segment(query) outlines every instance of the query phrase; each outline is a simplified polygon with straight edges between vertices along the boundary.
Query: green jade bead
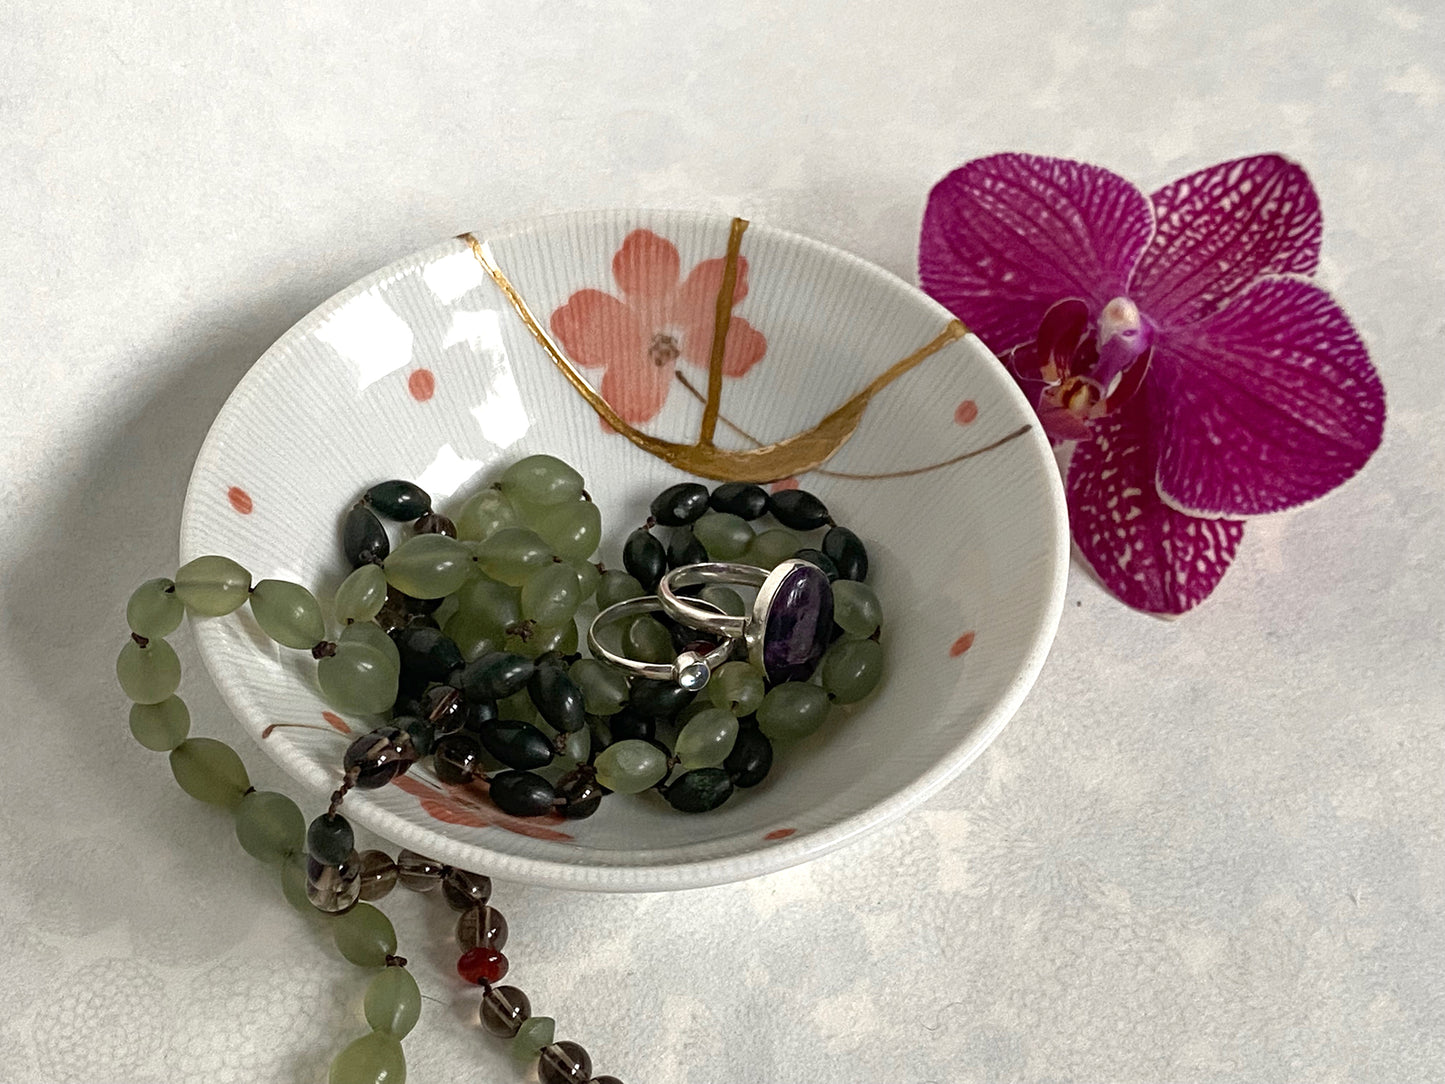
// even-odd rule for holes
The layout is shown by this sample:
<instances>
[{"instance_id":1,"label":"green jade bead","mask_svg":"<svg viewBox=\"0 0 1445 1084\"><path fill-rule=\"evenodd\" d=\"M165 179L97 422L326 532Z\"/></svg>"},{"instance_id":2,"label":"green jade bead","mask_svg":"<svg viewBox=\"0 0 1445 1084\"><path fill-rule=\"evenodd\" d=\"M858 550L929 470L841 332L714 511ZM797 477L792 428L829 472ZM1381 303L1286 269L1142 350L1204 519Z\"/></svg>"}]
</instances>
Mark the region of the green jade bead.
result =
<instances>
[{"instance_id":1,"label":"green jade bead","mask_svg":"<svg viewBox=\"0 0 1445 1084\"><path fill-rule=\"evenodd\" d=\"M310 591L302 585L282 580L268 579L255 584L250 595L250 604L253 615L262 629L271 639L284 646L295 649L311 649L324 639L325 631L320 606Z\"/></svg>"},{"instance_id":2,"label":"green jade bead","mask_svg":"<svg viewBox=\"0 0 1445 1084\"><path fill-rule=\"evenodd\" d=\"M381 713L389 709L396 700L400 674L388 657L375 647L359 642L337 643L336 654L318 660L317 679L322 694L332 706L346 713L362 715Z\"/></svg>"},{"instance_id":3,"label":"green jade bead","mask_svg":"<svg viewBox=\"0 0 1445 1084\"><path fill-rule=\"evenodd\" d=\"M515 508L500 490L489 488L475 495L464 504L454 520L458 538L465 541L482 542L503 528L519 526L520 520Z\"/></svg>"},{"instance_id":4,"label":"green jade bead","mask_svg":"<svg viewBox=\"0 0 1445 1084\"><path fill-rule=\"evenodd\" d=\"M628 698L629 690L626 678L618 671L590 658L583 658L573 664L568 673L583 692L585 709L589 714L607 716L619 712Z\"/></svg>"},{"instance_id":5,"label":"green jade bead","mask_svg":"<svg viewBox=\"0 0 1445 1084\"><path fill-rule=\"evenodd\" d=\"M370 621L380 612L386 601L387 583L385 574L380 566L375 564L366 564L354 570L342 583L337 590L333 606L336 619L345 624Z\"/></svg>"},{"instance_id":6,"label":"green jade bead","mask_svg":"<svg viewBox=\"0 0 1445 1084\"><path fill-rule=\"evenodd\" d=\"M844 704L854 703L868 696L878 685L883 673L884 663L882 646L876 641L868 639L857 640L845 639L837 642L827 651L819 668L819 674L822 685L832 702Z\"/></svg>"},{"instance_id":7,"label":"green jade bead","mask_svg":"<svg viewBox=\"0 0 1445 1084\"><path fill-rule=\"evenodd\" d=\"M357 903L352 909L335 917L331 923L333 938L337 948L347 960L358 966L370 968L385 966L386 957L396 954L397 942L394 926L384 913L369 903Z\"/></svg>"},{"instance_id":8,"label":"green jade bead","mask_svg":"<svg viewBox=\"0 0 1445 1084\"><path fill-rule=\"evenodd\" d=\"M308 882L305 855L299 854L283 859L280 870L280 880L283 896L290 905L301 914L308 917L319 917L320 913L311 902L307 894Z\"/></svg>"},{"instance_id":9,"label":"green jade bead","mask_svg":"<svg viewBox=\"0 0 1445 1084\"><path fill-rule=\"evenodd\" d=\"M477 566L490 578L508 586L521 587L542 568L553 563L551 547L537 534L528 528L503 528L473 548Z\"/></svg>"},{"instance_id":10,"label":"green jade bead","mask_svg":"<svg viewBox=\"0 0 1445 1084\"><path fill-rule=\"evenodd\" d=\"M174 578L176 594L190 612L203 616L222 616L232 613L246 601L251 587L251 574L236 562L223 556L207 555L196 558L180 568Z\"/></svg>"},{"instance_id":11,"label":"green jade bead","mask_svg":"<svg viewBox=\"0 0 1445 1084\"><path fill-rule=\"evenodd\" d=\"M122 648L116 660L116 676L126 696L136 704L156 704L171 697L179 686L181 675L180 661L173 648L163 639L152 640L144 648L132 638Z\"/></svg>"},{"instance_id":12,"label":"green jade bead","mask_svg":"<svg viewBox=\"0 0 1445 1084\"><path fill-rule=\"evenodd\" d=\"M788 682L776 686L767 693L757 712L757 722L762 733L770 739L777 741L799 740L815 732L825 721L830 706L827 692L819 686L796 682Z\"/></svg>"},{"instance_id":13,"label":"green jade bead","mask_svg":"<svg viewBox=\"0 0 1445 1084\"><path fill-rule=\"evenodd\" d=\"M401 1041L395 1037L382 1031L373 1031L349 1044L332 1059L327 1084L404 1084L406 1077L406 1067Z\"/></svg>"},{"instance_id":14,"label":"green jade bead","mask_svg":"<svg viewBox=\"0 0 1445 1084\"><path fill-rule=\"evenodd\" d=\"M611 745L599 753L594 763L598 780L603 786L618 793L635 794L654 786L664 778L668 771L667 758L661 749L647 741L639 739L627 739Z\"/></svg>"},{"instance_id":15,"label":"green jade bead","mask_svg":"<svg viewBox=\"0 0 1445 1084\"><path fill-rule=\"evenodd\" d=\"M551 564L537 571L522 587L520 600L523 617L546 627L556 627L573 618L582 601L581 584L573 568L565 562Z\"/></svg>"},{"instance_id":16,"label":"green jade bead","mask_svg":"<svg viewBox=\"0 0 1445 1084\"><path fill-rule=\"evenodd\" d=\"M129 722L132 735L138 743L151 750L168 752L183 742L189 733L190 723L189 712L184 702L178 697L173 695L155 704L133 704L130 711Z\"/></svg>"},{"instance_id":17,"label":"green jade bead","mask_svg":"<svg viewBox=\"0 0 1445 1084\"><path fill-rule=\"evenodd\" d=\"M443 627L443 633L455 643L466 661L470 662L484 654L501 650L505 637L500 629L463 611L459 610L447 620Z\"/></svg>"},{"instance_id":18,"label":"green jade bead","mask_svg":"<svg viewBox=\"0 0 1445 1084\"><path fill-rule=\"evenodd\" d=\"M777 528L760 532L748 546L742 558L745 563L770 570L804 546L802 540L790 530Z\"/></svg>"},{"instance_id":19,"label":"green jade bead","mask_svg":"<svg viewBox=\"0 0 1445 1084\"><path fill-rule=\"evenodd\" d=\"M712 605L722 612L731 616L747 616L749 607L740 594L732 588L723 585L709 584L700 589L698 597Z\"/></svg>"},{"instance_id":20,"label":"green jade bead","mask_svg":"<svg viewBox=\"0 0 1445 1084\"><path fill-rule=\"evenodd\" d=\"M542 1048L554 1042L556 1022L554 1018L543 1016L534 1016L521 1023L511 1043L511 1048L514 1055L520 1061L529 1061L538 1057Z\"/></svg>"},{"instance_id":21,"label":"green jade bead","mask_svg":"<svg viewBox=\"0 0 1445 1084\"><path fill-rule=\"evenodd\" d=\"M536 506L552 506L576 501L581 497L584 481L582 475L567 463L553 456L538 454L525 457L508 467L503 473L498 484L503 493L510 499Z\"/></svg>"},{"instance_id":22,"label":"green jade bead","mask_svg":"<svg viewBox=\"0 0 1445 1084\"><path fill-rule=\"evenodd\" d=\"M246 770L240 758L230 746L218 740L206 738L189 738L171 751L169 759L174 777L183 790L197 800L227 808L235 808L251 785Z\"/></svg>"},{"instance_id":23,"label":"green jade bead","mask_svg":"<svg viewBox=\"0 0 1445 1084\"><path fill-rule=\"evenodd\" d=\"M137 634L150 639L159 639L167 636L179 627L185 611L184 605L174 590L174 582L167 578L156 578L144 583L134 591L127 603L126 616L129 627Z\"/></svg>"},{"instance_id":24,"label":"green jade bead","mask_svg":"<svg viewBox=\"0 0 1445 1084\"><path fill-rule=\"evenodd\" d=\"M385 558L382 566L387 582L405 594L418 599L442 598L458 590L466 581L472 570L471 552L463 542L443 534L419 534L405 540Z\"/></svg>"},{"instance_id":25,"label":"green jade bead","mask_svg":"<svg viewBox=\"0 0 1445 1084\"><path fill-rule=\"evenodd\" d=\"M457 594L459 612L480 623L485 623L498 634L522 620L519 588L496 581L477 569Z\"/></svg>"},{"instance_id":26,"label":"green jade bead","mask_svg":"<svg viewBox=\"0 0 1445 1084\"><path fill-rule=\"evenodd\" d=\"M392 637L378 625L369 620L356 622L343 629L337 639L337 643L360 643L374 648L389 659L393 667L399 673L401 665L400 651Z\"/></svg>"},{"instance_id":27,"label":"green jade bead","mask_svg":"<svg viewBox=\"0 0 1445 1084\"><path fill-rule=\"evenodd\" d=\"M266 791L254 791L244 795L234 811L236 836L241 847L258 860L268 863L278 862L303 850L306 827L303 815L297 804L284 794Z\"/></svg>"},{"instance_id":28,"label":"green jade bead","mask_svg":"<svg viewBox=\"0 0 1445 1084\"><path fill-rule=\"evenodd\" d=\"M624 653L627 657L650 663L671 663L677 658L670 633L656 618L644 614L633 619L626 629L623 637Z\"/></svg>"},{"instance_id":29,"label":"green jade bead","mask_svg":"<svg viewBox=\"0 0 1445 1084\"><path fill-rule=\"evenodd\" d=\"M363 1004L366 1021L376 1031L385 1033L399 1040L405 1037L417 1024L422 1008L420 991L414 978L405 967L388 966L372 980L367 989Z\"/></svg>"},{"instance_id":30,"label":"green jade bead","mask_svg":"<svg viewBox=\"0 0 1445 1084\"><path fill-rule=\"evenodd\" d=\"M706 689L706 695L717 708L725 709L735 716L746 716L756 712L764 699L766 689L763 676L747 662L733 661L726 663L713 673Z\"/></svg>"},{"instance_id":31,"label":"green jade bead","mask_svg":"<svg viewBox=\"0 0 1445 1084\"><path fill-rule=\"evenodd\" d=\"M586 559L596 552L600 541L602 524L600 509L593 502L577 501L556 506L538 508L528 517L530 525L553 549L559 556L569 561Z\"/></svg>"},{"instance_id":32,"label":"green jade bead","mask_svg":"<svg viewBox=\"0 0 1445 1084\"><path fill-rule=\"evenodd\" d=\"M674 751L683 767L688 770L720 766L731 752L738 733L738 720L733 714L720 708L714 708L699 713L683 726L676 739Z\"/></svg>"},{"instance_id":33,"label":"green jade bead","mask_svg":"<svg viewBox=\"0 0 1445 1084\"><path fill-rule=\"evenodd\" d=\"M868 638L879 628L882 620L882 608L875 592L865 583L841 579L833 583L834 620L851 638Z\"/></svg>"},{"instance_id":34,"label":"green jade bead","mask_svg":"<svg viewBox=\"0 0 1445 1084\"><path fill-rule=\"evenodd\" d=\"M537 626L531 629L524 641L519 635L508 635L504 641L502 649L534 659L552 650L564 655L576 653L579 643L579 635L576 623L569 620L558 626L551 627Z\"/></svg>"},{"instance_id":35,"label":"green jade bead","mask_svg":"<svg viewBox=\"0 0 1445 1084\"><path fill-rule=\"evenodd\" d=\"M597 565L588 560L573 560L569 562L576 573L578 577L583 600L590 599L596 594L602 574Z\"/></svg>"},{"instance_id":36,"label":"green jade bead","mask_svg":"<svg viewBox=\"0 0 1445 1084\"><path fill-rule=\"evenodd\" d=\"M600 610L630 599L642 597L646 593L639 581L625 571L617 570L610 570L602 574L596 591L597 603Z\"/></svg>"},{"instance_id":37,"label":"green jade bead","mask_svg":"<svg viewBox=\"0 0 1445 1084\"><path fill-rule=\"evenodd\" d=\"M693 524L694 537L704 546L713 561L734 561L742 557L755 537L754 530L746 520L734 514L709 511Z\"/></svg>"}]
</instances>

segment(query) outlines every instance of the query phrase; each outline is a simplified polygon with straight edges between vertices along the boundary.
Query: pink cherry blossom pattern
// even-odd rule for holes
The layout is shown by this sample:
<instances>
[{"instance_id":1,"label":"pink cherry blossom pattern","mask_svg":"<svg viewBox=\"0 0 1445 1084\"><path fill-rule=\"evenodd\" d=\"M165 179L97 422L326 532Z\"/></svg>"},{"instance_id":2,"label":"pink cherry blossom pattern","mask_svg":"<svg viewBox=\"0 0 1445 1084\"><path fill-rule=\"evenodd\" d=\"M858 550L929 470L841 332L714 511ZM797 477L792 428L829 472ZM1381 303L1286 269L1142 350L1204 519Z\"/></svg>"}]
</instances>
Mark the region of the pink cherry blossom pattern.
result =
<instances>
[{"instance_id":1,"label":"pink cherry blossom pattern","mask_svg":"<svg viewBox=\"0 0 1445 1084\"><path fill-rule=\"evenodd\" d=\"M1384 391L1359 334L1331 296L1309 279L1318 266L1323 221L1318 199L1302 168L1274 154L1217 164L1167 185L1148 197L1122 178L1097 166L1029 155L1002 154L970 162L941 180L930 195L920 246L920 273L925 289L954 312L1004 359L1054 442L1077 441L1066 479L1071 526L1081 555L1109 590L1133 607L1161 614L1181 614L1208 597L1235 557L1246 517L1281 511L1322 496L1359 472L1381 442L1385 413Z\"/></svg>"},{"instance_id":2,"label":"pink cherry blossom pattern","mask_svg":"<svg viewBox=\"0 0 1445 1084\"><path fill-rule=\"evenodd\" d=\"M575 837L550 826L562 823L564 819L556 813L536 818L520 818L504 813L490 802L485 783L474 783L467 786L435 787L409 775L396 777L391 784L418 798L420 807L429 816L443 823L474 828L493 826L535 839L568 843Z\"/></svg>"},{"instance_id":3,"label":"pink cherry blossom pattern","mask_svg":"<svg viewBox=\"0 0 1445 1084\"><path fill-rule=\"evenodd\" d=\"M569 355L582 367L603 369L601 394L627 423L640 425L658 415L672 389L677 362L683 361L706 372L709 364L718 297L726 261L720 258L702 261L681 279L679 254L675 244L649 230L639 229L629 233L612 259L612 275L622 297L595 289L579 290L550 315L550 328ZM766 338L741 317L730 316L723 362L723 376L733 379L745 375L766 353ZM747 297L747 259L739 258L734 305Z\"/></svg>"}]
</instances>

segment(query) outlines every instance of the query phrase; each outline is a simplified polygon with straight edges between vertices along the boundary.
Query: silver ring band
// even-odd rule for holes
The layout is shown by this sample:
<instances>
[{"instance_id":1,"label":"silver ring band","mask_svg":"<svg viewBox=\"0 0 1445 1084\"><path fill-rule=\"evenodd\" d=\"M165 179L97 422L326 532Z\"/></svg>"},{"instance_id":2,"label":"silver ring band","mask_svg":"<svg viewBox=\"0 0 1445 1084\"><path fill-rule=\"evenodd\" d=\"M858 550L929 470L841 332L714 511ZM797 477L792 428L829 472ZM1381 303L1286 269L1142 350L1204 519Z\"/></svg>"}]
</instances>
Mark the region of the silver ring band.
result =
<instances>
[{"instance_id":1,"label":"silver ring band","mask_svg":"<svg viewBox=\"0 0 1445 1084\"><path fill-rule=\"evenodd\" d=\"M587 644L594 657L616 668L647 679L673 682L694 692L706 686L713 672L730 658L737 641L735 636L725 637L719 645L705 655L684 650L673 663L651 663L633 659L612 651L600 642L596 632L599 627L624 618L663 611L664 607L657 596L645 596L619 602L601 611L588 628Z\"/></svg>"},{"instance_id":2,"label":"silver ring band","mask_svg":"<svg viewBox=\"0 0 1445 1084\"><path fill-rule=\"evenodd\" d=\"M658 595L663 610L676 620L693 628L735 638L745 638L753 617L727 615L699 599L681 596L676 592L687 587L715 584L722 585L740 584L762 589L769 575L767 571L756 566L734 563L711 562L684 566L668 572L659 584Z\"/></svg>"}]
</instances>

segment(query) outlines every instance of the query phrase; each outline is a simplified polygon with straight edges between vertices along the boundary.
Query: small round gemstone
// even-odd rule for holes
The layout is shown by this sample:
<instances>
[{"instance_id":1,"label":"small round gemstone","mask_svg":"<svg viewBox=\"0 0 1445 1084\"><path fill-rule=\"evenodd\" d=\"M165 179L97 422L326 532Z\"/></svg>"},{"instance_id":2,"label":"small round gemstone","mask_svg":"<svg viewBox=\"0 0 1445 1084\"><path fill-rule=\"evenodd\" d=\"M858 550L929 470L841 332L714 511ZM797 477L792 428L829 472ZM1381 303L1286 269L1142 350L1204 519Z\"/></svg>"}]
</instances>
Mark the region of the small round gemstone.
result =
<instances>
[{"instance_id":1,"label":"small round gemstone","mask_svg":"<svg viewBox=\"0 0 1445 1084\"><path fill-rule=\"evenodd\" d=\"M467 950L459 959L457 965L457 972L465 981L479 985L483 983L491 984L499 981L507 974L509 964L506 957L498 950L481 946Z\"/></svg>"},{"instance_id":2,"label":"small round gemstone","mask_svg":"<svg viewBox=\"0 0 1445 1084\"><path fill-rule=\"evenodd\" d=\"M708 665L702 661L697 661L686 665L680 668L676 680L677 684L684 689L696 693L707 685L711 675Z\"/></svg>"}]
</instances>

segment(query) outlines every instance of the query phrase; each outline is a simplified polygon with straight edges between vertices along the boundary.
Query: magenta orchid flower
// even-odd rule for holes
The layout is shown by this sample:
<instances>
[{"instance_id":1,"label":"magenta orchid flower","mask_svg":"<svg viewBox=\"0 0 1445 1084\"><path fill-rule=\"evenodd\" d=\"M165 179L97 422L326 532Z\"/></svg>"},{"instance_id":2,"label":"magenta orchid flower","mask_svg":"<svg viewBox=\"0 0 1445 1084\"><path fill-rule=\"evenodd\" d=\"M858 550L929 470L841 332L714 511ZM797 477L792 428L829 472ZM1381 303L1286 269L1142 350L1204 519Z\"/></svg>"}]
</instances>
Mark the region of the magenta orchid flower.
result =
<instances>
[{"instance_id":1,"label":"magenta orchid flower","mask_svg":"<svg viewBox=\"0 0 1445 1084\"><path fill-rule=\"evenodd\" d=\"M969 162L940 181L929 197L920 244L920 275L925 290L957 315L1004 360L1033 404L1053 441L1076 441L1065 480L1072 531L1080 554L1104 585L1130 607L1161 614L1183 614L1210 594L1234 558L1247 517L1281 511L1322 496L1358 472L1380 444L1385 414L1384 392L1360 336L1328 293L1309 279L1317 268L1322 226L1318 198L1302 168L1276 155L1258 156L1211 166L1146 196L1126 180L1102 168L1069 160L1006 153Z\"/></svg>"}]
</instances>

